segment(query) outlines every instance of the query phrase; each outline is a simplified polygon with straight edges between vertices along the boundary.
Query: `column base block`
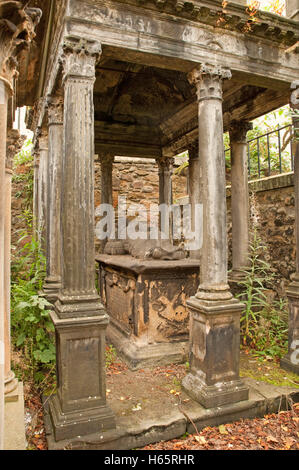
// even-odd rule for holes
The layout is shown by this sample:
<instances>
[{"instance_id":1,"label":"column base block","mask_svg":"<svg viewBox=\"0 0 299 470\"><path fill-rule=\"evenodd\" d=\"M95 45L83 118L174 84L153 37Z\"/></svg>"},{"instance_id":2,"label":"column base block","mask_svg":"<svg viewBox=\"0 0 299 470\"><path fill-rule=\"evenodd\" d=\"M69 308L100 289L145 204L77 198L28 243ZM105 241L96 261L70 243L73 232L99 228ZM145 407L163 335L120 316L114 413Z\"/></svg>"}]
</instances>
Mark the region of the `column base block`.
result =
<instances>
[{"instance_id":1,"label":"column base block","mask_svg":"<svg viewBox=\"0 0 299 470\"><path fill-rule=\"evenodd\" d=\"M51 303L54 304L58 298L58 295L61 288L61 283L59 279L53 278L54 279L48 278L46 278L45 281L43 289L43 294L46 299Z\"/></svg>"},{"instance_id":2,"label":"column base block","mask_svg":"<svg viewBox=\"0 0 299 470\"><path fill-rule=\"evenodd\" d=\"M240 380L230 381L232 382L219 383L219 385L207 386L201 379L190 373L183 379L182 384L183 388L189 396L206 408L213 408L246 400L248 400L249 392L249 388Z\"/></svg>"},{"instance_id":3,"label":"column base block","mask_svg":"<svg viewBox=\"0 0 299 470\"><path fill-rule=\"evenodd\" d=\"M76 437L83 436L99 432L104 432L108 430L115 429L116 425L114 413L112 411L106 404L96 408L85 410L81 410L73 412L63 413L57 395L54 395L50 400L49 407L50 417L56 442L59 441Z\"/></svg>"},{"instance_id":4,"label":"column base block","mask_svg":"<svg viewBox=\"0 0 299 470\"><path fill-rule=\"evenodd\" d=\"M8 402L17 401L19 396L18 385L19 384L18 380L15 376L15 374L11 371L9 375L9 377L5 378L4 385L5 402Z\"/></svg>"},{"instance_id":5,"label":"column base block","mask_svg":"<svg viewBox=\"0 0 299 470\"><path fill-rule=\"evenodd\" d=\"M286 357L281 358L280 363L280 367L285 370L296 374L299 375L299 364L295 364L295 363L291 361L289 355L284 356Z\"/></svg>"}]
</instances>

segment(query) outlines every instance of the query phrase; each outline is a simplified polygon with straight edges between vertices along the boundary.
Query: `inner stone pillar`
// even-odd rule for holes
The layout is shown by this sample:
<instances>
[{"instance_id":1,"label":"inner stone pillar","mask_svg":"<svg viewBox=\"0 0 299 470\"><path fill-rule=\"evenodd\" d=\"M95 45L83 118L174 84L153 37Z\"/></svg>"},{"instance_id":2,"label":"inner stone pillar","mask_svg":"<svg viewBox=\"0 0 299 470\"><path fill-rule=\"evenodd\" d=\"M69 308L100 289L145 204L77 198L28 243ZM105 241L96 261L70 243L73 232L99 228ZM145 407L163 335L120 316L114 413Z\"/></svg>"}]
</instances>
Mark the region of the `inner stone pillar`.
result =
<instances>
[{"instance_id":1,"label":"inner stone pillar","mask_svg":"<svg viewBox=\"0 0 299 470\"><path fill-rule=\"evenodd\" d=\"M64 42L62 61L64 73L63 79L64 87L64 125L63 144L61 217L63 266L62 273L62 287L55 305L55 311L51 315L56 329L57 367L58 388L57 395L52 398L50 404L50 415L56 440L68 439L106 430L115 427L114 415L106 403L105 364L105 332L108 322L108 318L95 287L94 213L94 121L93 88L95 80L95 66L101 50L100 44L91 41L69 38Z\"/></svg>"},{"instance_id":2,"label":"inner stone pillar","mask_svg":"<svg viewBox=\"0 0 299 470\"><path fill-rule=\"evenodd\" d=\"M199 158L198 143L196 145L188 149L189 157L189 196L191 207L191 226L193 233L196 227L195 220L196 213L195 210L196 204L200 204L200 184L199 186L200 178L200 165ZM200 250L190 250L190 258L195 259L200 259Z\"/></svg>"},{"instance_id":3,"label":"inner stone pillar","mask_svg":"<svg viewBox=\"0 0 299 470\"><path fill-rule=\"evenodd\" d=\"M46 130L42 130L38 138L39 160L38 188L38 215L37 228L39 245L45 255L46 253L46 222L47 218L48 198L48 134Z\"/></svg>"},{"instance_id":4,"label":"inner stone pillar","mask_svg":"<svg viewBox=\"0 0 299 470\"><path fill-rule=\"evenodd\" d=\"M288 352L286 356L281 359L280 363L282 368L293 372L299 374L299 144L298 140L299 134L299 115L294 115L293 119L294 129L293 149L294 161L294 176L295 198L295 223L296 245L296 273L291 277L292 281L289 285L286 291L288 299L289 305L288 336ZM297 84L297 89L294 90L291 96L291 106L295 109L299 110L299 88Z\"/></svg>"},{"instance_id":5,"label":"inner stone pillar","mask_svg":"<svg viewBox=\"0 0 299 470\"><path fill-rule=\"evenodd\" d=\"M48 124L49 128L48 155L48 192L47 223L47 275L44 286L44 292L48 301L53 302L57 300L58 293L61 287L61 216L60 212L61 208L61 179L62 163L63 141L63 102L62 97L51 97L48 103Z\"/></svg>"},{"instance_id":6,"label":"inner stone pillar","mask_svg":"<svg viewBox=\"0 0 299 470\"><path fill-rule=\"evenodd\" d=\"M239 378L240 313L245 306L232 297L227 281L227 253L225 161L223 143L222 80L231 78L230 71L221 67L204 64L190 74L190 81L196 85L198 99L199 131L200 187L203 208L203 244L201 252L200 283L197 294L187 302L190 313L190 373L183 379L183 386L188 394L207 408L210 408L248 399L248 390Z\"/></svg>"},{"instance_id":7,"label":"inner stone pillar","mask_svg":"<svg viewBox=\"0 0 299 470\"><path fill-rule=\"evenodd\" d=\"M39 214L38 202L39 174L39 153L37 149L34 149L34 166L33 187L33 232L36 237L38 234L38 212Z\"/></svg>"},{"instance_id":8,"label":"inner stone pillar","mask_svg":"<svg viewBox=\"0 0 299 470\"><path fill-rule=\"evenodd\" d=\"M231 163L231 205L232 227L232 272L229 279L237 281L244 278L244 268L248 267L249 245L249 199L248 176L247 153L247 144L246 137L248 130L252 129L252 124L244 121L233 122L230 129Z\"/></svg>"},{"instance_id":9,"label":"inner stone pillar","mask_svg":"<svg viewBox=\"0 0 299 470\"><path fill-rule=\"evenodd\" d=\"M114 157L115 155L103 154L100 161L101 163L101 204L106 204L113 205L113 193L112 176ZM104 251L105 246L109 238L101 241L101 252L105 252Z\"/></svg>"},{"instance_id":10,"label":"inner stone pillar","mask_svg":"<svg viewBox=\"0 0 299 470\"><path fill-rule=\"evenodd\" d=\"M158 165L159 185L159 205L165 204L170 210L173 201L172 184L172 176L173 172L174 158L164 156L156 159ZM169 238L172 242L172 215L169 211ZM162 230L161 223L161 219L159 224L160 230Z\"/></svg>"}]
</instances>

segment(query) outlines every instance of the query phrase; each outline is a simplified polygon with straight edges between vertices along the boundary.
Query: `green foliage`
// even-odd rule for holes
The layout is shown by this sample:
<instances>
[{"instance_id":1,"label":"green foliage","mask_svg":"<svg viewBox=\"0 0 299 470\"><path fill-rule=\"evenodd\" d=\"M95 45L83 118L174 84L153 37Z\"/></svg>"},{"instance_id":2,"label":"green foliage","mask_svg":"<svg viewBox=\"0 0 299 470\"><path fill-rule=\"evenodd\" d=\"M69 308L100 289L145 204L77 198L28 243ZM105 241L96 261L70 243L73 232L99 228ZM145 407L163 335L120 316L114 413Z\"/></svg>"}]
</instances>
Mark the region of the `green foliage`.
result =
<instances>
[{"instance_id":1,"label":"green foliage","mask_svg":"<svg viewBox=\"0 0 299 470\"><path fill-rule=\"evenodd\" d=\"M20 247L15 254L12 263L11 307L12 340L16 348L22 350L26 363L28 369L33 379L39 381L43 376L41 370L52 368L55 361L54 327L49 315L49 302L39 293L42 289L45 276L45 259L42 253L38 242L34 236L30 236L27 231L23 231L22 235L19 240ZM29 228L33 217L27 214L26 218Z\"/></svg>"},{"instance_id":2,"label":"green foliage","mask_svg":"<svg viewBox=\"0 0 299 470\"><path fill-rule=\"evenodd\" d=\"M288 341L288 318L287 303L285 299L280 299L280 302L275 302L266 308L261 312L259 326L256 332L254 348L255 350L254 354L262 358L266 358L281 357L285 355L287 351Z\"/></svg>"},{"instance_id":3,"label":"green foliage","mask_svg":"<svg viewBox=\"0 0 299 470\"><path fill-rule=\"evenodd\" d=\"M287 349L287 333L288 329L287 318L287 308L286 301L282 299L270 302L266 294L268 285L274 281L274 275L271 271L271 266L265 261L264 257L266 249L259 236L256 228L254 228L250 247L249 262L248 268L244 270L244 279L238 283L243 288L241 293L236 296L246 305L241 316L241 336L243 345L251 347L254 351L254 355L261 357L271 358L282 357L285 353Z\"/></svg>"},{"instance_id":4,"label":"green foliage","mask_svg":"<svg viewBox=\"0 0 299 470\"><path fill-rule=\"evenodd\" d=\"M19 153L15 155L13 164L15 168L21 165L29 163L33 161L32 148L32 141L29 137L25 142L21 149Z\"/></svg>"},{"instance_id":5,"label":"green foliage","mask_svg":"<svg viewBox=\"0 0 299 470\"><path fill-rule=\"evenodd\" d=\"M243 339L243 343L247 345L251 343L258 323L258 319L257 312L260 312L262 309L267 307L267 298L265 294L266 287L265 284L273 279L273 275L270 270L270 266L261 256L265 248L262 243L259 237L256 229L254 229L252 239L250 246L249 263L248 268L244 269L244 279L238 283L239 285L244 288L245 293L238 294L238 296L246 306L241 317L241 335Z\"/></svg>"},{"instance_id":6,"label":"green foliage","mask_svg":"<svg viewBox=\"0 0 299 470\"><path fill-rule=\"evenodd\" d=\"M110 367L115 361L117 356L116 350L113 346L113 345L106 346L105 356L105 360L106 368Z\"/></svg>"},{"instance_id":7,"label":"green foliage","mask_svg":"<svg viewBox=\"0 0 299 470\"><path fill-rule=\"evenodd\" d=\"M13 164L14 168L13 183L22 187L22 190L16 191L13 197L22 198L25 208L28 209L32 207L33 195L33 171L34 173L33 166L32 143L30 139L28 139L23 146L21 150L14 158ZM23 172L15 171L20 169L22 167L26 170Z\"/></svg>"}]
</instances>

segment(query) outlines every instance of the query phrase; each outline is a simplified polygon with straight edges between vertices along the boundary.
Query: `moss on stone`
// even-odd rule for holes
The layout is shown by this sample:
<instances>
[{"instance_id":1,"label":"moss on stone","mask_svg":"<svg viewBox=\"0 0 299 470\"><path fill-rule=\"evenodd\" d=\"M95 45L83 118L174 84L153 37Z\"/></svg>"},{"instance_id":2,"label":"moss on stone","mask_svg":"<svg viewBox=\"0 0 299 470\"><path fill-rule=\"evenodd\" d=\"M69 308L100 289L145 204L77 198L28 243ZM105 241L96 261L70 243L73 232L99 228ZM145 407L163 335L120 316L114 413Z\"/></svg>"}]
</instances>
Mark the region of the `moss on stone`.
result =
<instances>
[{"instance_id":1,"label":"moss on stone","mask_svg":"<svg viewBox=\"0 0 299 470\"><path fill-rule=\"evenodd\" d=\"M299 388L299 376L293 373L284 370L280 368L279 364L274 361L266 360L261 361L257 359L250 353L241 352L240 361L240 377L249 377L258 380L263 381L270 384L280 386L287 386L295 388Z\"/></svg>"}]
</instances>

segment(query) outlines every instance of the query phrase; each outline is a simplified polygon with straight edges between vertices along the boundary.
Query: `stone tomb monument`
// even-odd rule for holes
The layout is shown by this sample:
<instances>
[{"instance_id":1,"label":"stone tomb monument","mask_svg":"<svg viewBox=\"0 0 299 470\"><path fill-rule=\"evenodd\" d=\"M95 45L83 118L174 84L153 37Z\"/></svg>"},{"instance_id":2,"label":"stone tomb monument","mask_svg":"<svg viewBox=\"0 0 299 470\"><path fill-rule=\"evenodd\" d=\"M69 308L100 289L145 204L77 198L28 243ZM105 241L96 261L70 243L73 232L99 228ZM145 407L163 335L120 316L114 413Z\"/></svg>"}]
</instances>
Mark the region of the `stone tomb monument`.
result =
<instances>
[{"instance_id":1,"label":"stone tomb monument","mask_svg":"<svg viewBox=\"0 0 299 470\"><path fill-rule=\"evenodd\" d=\"M189 327L189 316L186 301L189 297L195 294L199 280L199 261L194 259L186 258L184 251L178 248L167 250L160 247L158 241L142 240L144 245L152 245L151 250L135 250L123 255L100 254L95 257L99 265L99 277L100 295L110 317L110 323L107 330L107 337L115 346L132 369L154 364L165 364L187 360ZM105 251L109 251L108 245L112 242L108 242Z\"/></svg>"}]
</instances>

